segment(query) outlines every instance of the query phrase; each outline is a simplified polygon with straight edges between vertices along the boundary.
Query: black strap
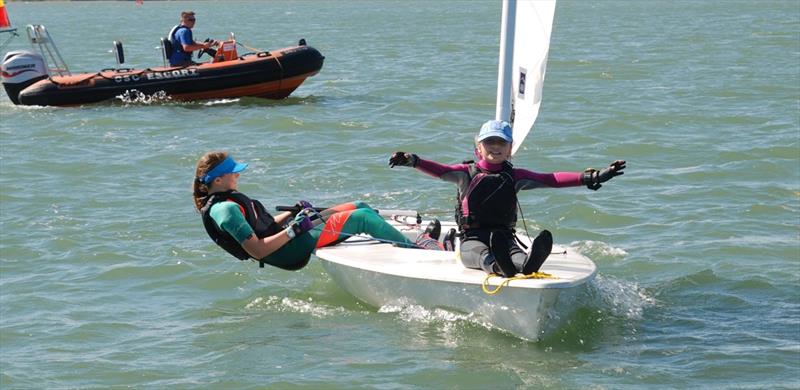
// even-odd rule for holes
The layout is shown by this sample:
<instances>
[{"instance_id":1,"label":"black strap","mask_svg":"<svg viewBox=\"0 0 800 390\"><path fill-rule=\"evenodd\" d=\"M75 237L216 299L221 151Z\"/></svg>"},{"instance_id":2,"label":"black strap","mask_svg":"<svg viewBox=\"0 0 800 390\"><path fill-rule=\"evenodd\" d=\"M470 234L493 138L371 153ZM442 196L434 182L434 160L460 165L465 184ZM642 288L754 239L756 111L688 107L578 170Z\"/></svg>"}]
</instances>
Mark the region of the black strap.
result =
<instances>
[{"instance_id":1,"label":"black strap","mask_svg":"<svg viewBox=\"0 0 800 390\"><path fill-rule=\"evenodd\" d=\"M512 230L512 234L515 240L523 249L527 250L528 248L529 247L525 245L517 235L515 230Z\"/></svg>"}]
</instances>

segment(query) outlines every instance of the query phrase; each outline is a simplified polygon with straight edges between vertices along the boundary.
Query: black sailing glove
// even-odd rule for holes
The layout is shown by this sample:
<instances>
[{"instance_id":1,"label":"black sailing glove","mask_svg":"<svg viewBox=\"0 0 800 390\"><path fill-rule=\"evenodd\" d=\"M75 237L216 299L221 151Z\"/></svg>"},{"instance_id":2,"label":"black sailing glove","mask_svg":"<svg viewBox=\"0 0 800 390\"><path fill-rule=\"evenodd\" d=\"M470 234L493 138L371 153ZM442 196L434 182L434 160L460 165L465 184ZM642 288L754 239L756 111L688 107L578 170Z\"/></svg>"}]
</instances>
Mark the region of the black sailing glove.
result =
<instances>
[{"instance_id":1,"label":"black sailing glove","mask_svg":"<svg viewBox=\"0 0 800 390\"><path fill-rule=\"evenodd\" d=\"M300 200L294 205L294 209L293 209L291 214L296 215L301 211L307 209L313 209L313 205L309 202L305 200Z\"/></svg>"},{"instance_id":2,"label":"black sailing glove","mask_svg":"<svg viewBox=\"0 0 800 390\"><path fill-rule=\"evenodd\" d=\"M390 157L389 162L390 167L399 166L416 167L419 159L417 155L400 151L396 152Z\"/></svg>"},{"instance_id":3,"label":"black sailing glove","mask_svg":"<svg viewBox=\"0 0 800 390\"><path fill-rule=\"evenodd\" d=\"M613 162L606 168L600 171L592 168L589 168L584 171L581 181L585 185L590 189L597 190L601 187L601 183L605 182L616 176L624 174L623 170L626 168L626 160L617 160Z\"/></svg>"}]
</instances>

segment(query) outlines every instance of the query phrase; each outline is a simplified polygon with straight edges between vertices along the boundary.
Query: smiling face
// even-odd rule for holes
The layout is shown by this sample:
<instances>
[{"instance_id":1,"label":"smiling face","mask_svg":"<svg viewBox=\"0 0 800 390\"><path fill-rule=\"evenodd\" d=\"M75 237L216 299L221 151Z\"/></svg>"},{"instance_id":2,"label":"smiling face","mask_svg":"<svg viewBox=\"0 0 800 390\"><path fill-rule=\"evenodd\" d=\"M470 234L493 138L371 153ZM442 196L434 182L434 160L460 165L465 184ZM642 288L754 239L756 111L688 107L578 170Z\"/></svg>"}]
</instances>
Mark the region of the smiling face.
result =
<instances>
[{"instance_id":1,"label":"smiling face","mask_svg":"<svg viewBox=\"0 0 800 390\"><path fill-rule=\"evenodd\" d=\"M477 146L478 153L482 159L493 164L500 164L508 160L511 155L512 144L499 137L489 137L479 142Z\"/></svg>"}]
</instances>

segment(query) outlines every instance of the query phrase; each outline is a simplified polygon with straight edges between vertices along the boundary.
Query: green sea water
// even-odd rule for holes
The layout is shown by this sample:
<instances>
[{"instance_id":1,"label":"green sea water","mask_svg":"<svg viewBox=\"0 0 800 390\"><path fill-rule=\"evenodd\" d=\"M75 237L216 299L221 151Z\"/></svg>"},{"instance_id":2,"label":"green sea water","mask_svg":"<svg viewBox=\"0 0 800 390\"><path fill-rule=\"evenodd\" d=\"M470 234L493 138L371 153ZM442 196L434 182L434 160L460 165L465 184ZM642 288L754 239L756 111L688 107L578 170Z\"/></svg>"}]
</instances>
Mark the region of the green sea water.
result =
<instances>
[{"instance_id":1,"label":"green sea water","mask_svg":"<svg viewBox=\"0 0 800 390\"><path fill-rule=\"evenodd\" d=\"M513 163L535 171L578 171L626 158L628 171L596 192L581 188L526 191L520 198L529 229L551 229L556 240L595 260L599 273L579 307L557 330L536 344L485 326L467 314L414 306L373 308L359 302L334 283L316 261L297 273L234 260L209 240L191 203L190 188L195 162L205 151L223 149L251 165L241 178L240 189L272 206L307 199L319 206L361 198L376 207L416 209L428 215L449 218L455 189L450 184L385 164L390 152L401 149L450 164L471 157L471 137L494 112L500 1L309 1L130 2L5 2L14 25L46 24L72 71L91 71L114 66L111 41L122 40L131 67L159 66L158 41L188 8L197 11L196 38L222 38L232 31L246 45L266 50L293 45L302 37L326 56L324 68L285 100L236 99L194 103L121 102L72 108L17 107L0 91L0 387L4 389L67 388L487 389L546 388L800 388L800 119L800 4L796 1L560 1L557 8L540 118ZM29 47L20 36L6 50Z\"/></svg>"}]
</instances>

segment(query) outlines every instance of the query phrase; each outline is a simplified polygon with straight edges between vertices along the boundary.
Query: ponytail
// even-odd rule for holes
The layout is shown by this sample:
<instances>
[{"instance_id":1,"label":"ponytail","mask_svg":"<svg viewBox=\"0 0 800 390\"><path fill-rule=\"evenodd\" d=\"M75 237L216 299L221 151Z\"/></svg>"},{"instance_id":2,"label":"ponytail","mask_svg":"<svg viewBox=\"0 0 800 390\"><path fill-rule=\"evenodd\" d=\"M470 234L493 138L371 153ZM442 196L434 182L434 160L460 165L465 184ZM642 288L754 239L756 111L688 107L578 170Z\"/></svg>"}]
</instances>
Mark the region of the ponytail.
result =
<instances>
[{"instance_id":1,"label":"ponytail","mask_svg":"<svg viewBox=\"0 0 800 390\"><path fill-rule=\"evenodd\" d=\"M228 152L209 152L203 155L199 160L196 167L195 176L192 184L193 198L195 206L198 211L201 210L204 205L209 194L209 189L208 185L202 182L200 178L204 177L212 168L228 157Z\"/></svg>"}]
</instances>

